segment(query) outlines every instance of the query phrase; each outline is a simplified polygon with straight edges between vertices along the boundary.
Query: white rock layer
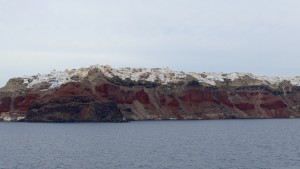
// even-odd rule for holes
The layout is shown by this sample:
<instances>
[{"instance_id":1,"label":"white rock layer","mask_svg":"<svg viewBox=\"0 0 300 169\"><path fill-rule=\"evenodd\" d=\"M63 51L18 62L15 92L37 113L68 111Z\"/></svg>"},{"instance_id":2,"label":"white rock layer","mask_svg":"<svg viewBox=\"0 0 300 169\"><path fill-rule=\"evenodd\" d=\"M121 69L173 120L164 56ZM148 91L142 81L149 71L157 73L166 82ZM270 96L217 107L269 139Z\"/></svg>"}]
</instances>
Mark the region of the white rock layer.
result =
<instances>
[{"instance_id":1,"label":"white rock layer","mask_svg":"<svg viewBox=\"0 0 300 169\"><path fill-rule=\"evenodd\" d=\"M218 80L223 83L224 79L229 79L232 81L242 78L245 76L261 81L265 84L273 84L277 85L285 81L291 82L290 83L295 86L300 86L300 77L276 77L256 76L249 73L241 73L235 72L227 74L223 73L209 73L205 72L201 73L195 73L193 72L185 73L181 71L173 71L168 68L124 68L116 69L106 66L95 65L88 68L84 68L76 69L61 71L52 71L50 74L42 75L39 74L35 76L23 76L24 84L27 84L27 88L32 88L34 85L45 82L51 84L50 88L56 88L65 83L75 81L70 78L77 76L80 80L87 76L89 71L93 69L99 69L107 77L111 78L116 76L124 80L126 79L130 79L133 81L137 81L141 80L151 82L157 82L162 84L175 83L181 81L187 77L188 75L193 77L199 81L199 82L208 84L214 86Z\"/></svg>"}]
</instances>

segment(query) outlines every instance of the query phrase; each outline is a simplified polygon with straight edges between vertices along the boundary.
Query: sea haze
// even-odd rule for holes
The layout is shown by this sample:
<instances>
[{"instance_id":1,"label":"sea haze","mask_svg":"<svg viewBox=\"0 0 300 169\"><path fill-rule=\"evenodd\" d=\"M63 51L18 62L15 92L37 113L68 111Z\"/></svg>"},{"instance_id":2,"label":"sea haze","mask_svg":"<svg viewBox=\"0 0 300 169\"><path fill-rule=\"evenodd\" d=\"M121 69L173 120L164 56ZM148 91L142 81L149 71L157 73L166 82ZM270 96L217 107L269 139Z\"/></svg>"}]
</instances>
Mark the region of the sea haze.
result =
<instances>
[{"instance_id":1,"label":"sea haze","mask_svg":"<svg viewBox=\"0 0 300 169\"><path fill-rule=\"evenodd\" d=\"M124 123L0 123L0 141L1 145L0 154L0 169L36 169L43 168L56 169L60 168L87 169L101 168L106 169L133 169L137 168L146 169L213 169L232 168L251 169L255 168L268 169L298 169L300 165L300 119L281 119L279 120L227 120L205 121L147 121Z\"/></svg>"}]
</instances>

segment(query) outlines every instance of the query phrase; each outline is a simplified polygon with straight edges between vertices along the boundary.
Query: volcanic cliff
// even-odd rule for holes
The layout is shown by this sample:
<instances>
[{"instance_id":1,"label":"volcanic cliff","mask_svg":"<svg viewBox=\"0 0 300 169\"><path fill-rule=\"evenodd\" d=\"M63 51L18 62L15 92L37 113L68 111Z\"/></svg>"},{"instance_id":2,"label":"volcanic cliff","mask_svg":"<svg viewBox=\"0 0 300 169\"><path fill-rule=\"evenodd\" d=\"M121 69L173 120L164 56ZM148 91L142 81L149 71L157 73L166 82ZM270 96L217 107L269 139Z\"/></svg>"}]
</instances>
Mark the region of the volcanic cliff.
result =
<instances>
[{"instance_id":1,"label":"volcanic cliff","mask_svg":"<svg viewBox=\"0 0 300 169\"><path fill-rule=\"evenodd\" d=\"M300 77L288 78L256 76L248 73L188 73L172 71L167 68L127 68L115 69L108 66L95 65L88 68L75 69L62 71L54 71L46 75L27 76L10 79L6 85L0 89L0 120L7 121L50 122L118 122L134 120L206 119L224 119L275 118L295 118L300 117Z\"/></svg>"}]
</instances>

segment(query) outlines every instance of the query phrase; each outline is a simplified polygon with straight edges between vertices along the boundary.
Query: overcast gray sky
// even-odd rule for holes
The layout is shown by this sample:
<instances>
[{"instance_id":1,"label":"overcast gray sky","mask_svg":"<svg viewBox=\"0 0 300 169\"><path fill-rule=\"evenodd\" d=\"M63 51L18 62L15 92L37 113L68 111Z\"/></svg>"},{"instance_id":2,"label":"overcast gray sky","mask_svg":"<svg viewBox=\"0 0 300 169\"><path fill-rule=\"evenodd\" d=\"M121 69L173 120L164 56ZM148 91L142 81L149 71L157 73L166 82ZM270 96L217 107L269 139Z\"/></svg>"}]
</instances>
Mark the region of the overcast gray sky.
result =
<instances>
[{"instance_id":1,"label":"overcast gray sky","mask_svg":"<svg viewBox=\"0 0 300 169\"><path fill-rule=\"evenodd\" d=\"M10 77L29 75L40 73L47 73L54 69L61 70L68 68L77 68L97 64L103 65L108 64L114 67L168 67L174 70L204 72L249 72L260 75L281 76L295 76L300 75L300 0L294 0L0 0L0 56L1 60L0 73L0 86L3 86Z\"/></svg>"}]
</instances>

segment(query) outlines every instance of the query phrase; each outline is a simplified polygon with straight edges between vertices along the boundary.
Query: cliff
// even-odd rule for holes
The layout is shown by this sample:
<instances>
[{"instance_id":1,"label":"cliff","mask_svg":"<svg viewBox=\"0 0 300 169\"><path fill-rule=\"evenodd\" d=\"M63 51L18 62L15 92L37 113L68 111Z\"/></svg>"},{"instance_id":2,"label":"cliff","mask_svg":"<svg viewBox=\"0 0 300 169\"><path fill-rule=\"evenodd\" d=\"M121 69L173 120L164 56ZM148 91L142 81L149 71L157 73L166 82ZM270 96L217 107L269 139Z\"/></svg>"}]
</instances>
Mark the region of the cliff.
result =
<instances>
[{"instance_id":1,"label":"cliff","mask_svg":"<svg viewBox=\"0 0 300 169\"><path fill-rule=\"evenodd\" d=\"M171 71L167 68L156 68L152 69L132 68L113 69L109 66L100 66L96 65L88 68L75 69L62 71L54 71L46 75L26 76L9 80L5 87L0 89L0 120L7 121L54 122L118 122L134 120L158 120L181 119L232 119L239 118L243 119L256 118L300 118L300 77L288 78L256 76L248 73L231 73L227 74L217 73L188 73Z\"/></svg>"}]
</instances>

